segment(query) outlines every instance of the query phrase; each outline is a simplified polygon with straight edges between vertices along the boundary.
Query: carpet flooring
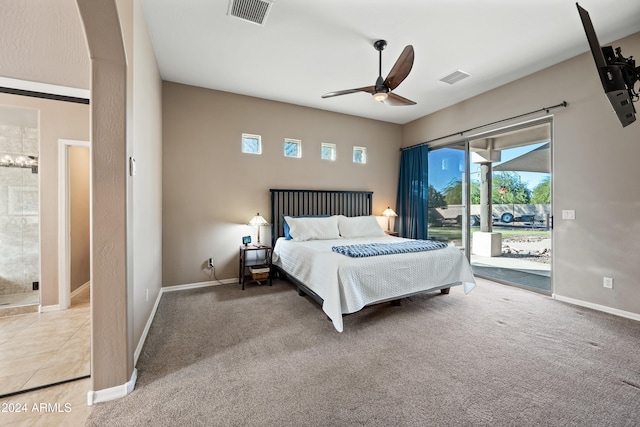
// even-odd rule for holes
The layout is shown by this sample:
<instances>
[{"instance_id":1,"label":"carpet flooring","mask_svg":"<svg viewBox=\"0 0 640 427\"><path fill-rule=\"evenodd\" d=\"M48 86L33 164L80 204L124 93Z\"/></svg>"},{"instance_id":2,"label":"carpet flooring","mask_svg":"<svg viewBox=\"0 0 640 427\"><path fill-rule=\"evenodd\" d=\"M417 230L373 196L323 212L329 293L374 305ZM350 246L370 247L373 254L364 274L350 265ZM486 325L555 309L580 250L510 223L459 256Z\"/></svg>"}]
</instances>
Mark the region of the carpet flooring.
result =
<instances>
[{"instance_id":1,"label":"carpet flooring","mask_svg":"<svg viewBox=\"0 0 640 427\"><path fill-rule=\"evenodd\" d=\"M544 295L479 279L477 287L467 296L458 285L447 295L437 293L407 298L400 307L384 303L344 317L344 333L337 333L318 305L299 295L286 281L275 281L273 286L250 287L243 292L238 285L225 285L164 294L138 362L138 379L134 391L125 398L95 405L87 426L516 426L640 426L640 322L555 301Z\"/></svg>"}]
</instances>

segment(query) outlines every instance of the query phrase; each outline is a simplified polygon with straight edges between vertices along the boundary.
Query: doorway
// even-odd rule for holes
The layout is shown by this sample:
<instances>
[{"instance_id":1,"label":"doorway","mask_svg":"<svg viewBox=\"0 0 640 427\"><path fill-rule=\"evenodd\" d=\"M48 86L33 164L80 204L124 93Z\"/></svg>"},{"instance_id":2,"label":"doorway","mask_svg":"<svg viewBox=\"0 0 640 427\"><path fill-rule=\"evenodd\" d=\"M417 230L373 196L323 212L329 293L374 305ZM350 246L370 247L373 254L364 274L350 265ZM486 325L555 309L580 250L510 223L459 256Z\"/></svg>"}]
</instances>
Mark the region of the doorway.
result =
<instances>
[{"instance_id":1,"label":"doorway","mask_svg":"<svg viewBox=\"0 0 640 427\"><path fill-rule=\"evenodd\" d=\"M59 309L64 310L69 308L72 296L90 287L90 267L91 263L90 230L91 217L90 208L91 199L90 164L90 144L86 141L80 141L60 139L58 150L58 201L59 213L58 217L59 253L58 279L59 285Z\"/></svg>"},{"instance_id":2,"label":"doorway","mask_svg":"<svg viewBox=\"0 0 640 427\"><path fill-rule=\"evenodd\" d=\"M552 190L551 172L552 128L551 118L545 118L478 135L440 147L431 149L429 153L429 238L449 241L465 251L477 276L547 294L552 293Z\"/></svg>"},{"instance_id":3,"label":"doorway","mask_svg":"<svg viewBox=\"0 0 640 427\"><path fill-rule=\"evenodd\" d=\"M551 217L552 207L551 180L551 120L547 119L541 122L531 123L470 138L469 143L472 152L470 171L471 180L472 228L472 241L471 264L476 275L500 282L551 295L552 243ZM489 233L480 229L482 224L480 200L482 173L483 166L490 172L487 198L491 204L491 218L486 221L489 225Z\"/></svg>"}]
</instances>

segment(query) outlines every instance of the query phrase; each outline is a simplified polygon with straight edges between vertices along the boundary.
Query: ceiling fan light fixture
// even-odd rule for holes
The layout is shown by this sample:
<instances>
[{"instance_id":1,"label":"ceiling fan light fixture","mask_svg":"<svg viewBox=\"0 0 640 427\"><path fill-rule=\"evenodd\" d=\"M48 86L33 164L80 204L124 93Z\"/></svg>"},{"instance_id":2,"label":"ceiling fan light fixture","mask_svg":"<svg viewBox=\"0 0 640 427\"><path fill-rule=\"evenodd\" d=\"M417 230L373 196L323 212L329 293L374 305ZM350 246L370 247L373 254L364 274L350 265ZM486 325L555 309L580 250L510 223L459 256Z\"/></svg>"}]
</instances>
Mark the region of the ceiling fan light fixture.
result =
<instances>
[{"instance_id":1,"label":"ceiling fan light fixture","mask_svg":"<svg viewBox=\"0 0 640 427\"><path fill-rule=\"evenodd\" d=\"M386 92L379 92L373 94L373 97L375 101L382 102L387 99L388 95Z\"/></svg>"},{"instance_id":2,"label":"ceiling fan light fixture","mask_svg":"<svg viewBox=\"0 0 640 427\"><path fill-rule=\"evenodd\" d=\"M412 68L414 60L414 51L412 45L407 45L400 55L386 78L382 78L382 51L386 45L385 40L379 40L374 43L374 48L379 51L379 72L375 85L345 90L330 92L322 95L322 98L327 98L360 92L372 94L375 101L382 102L390 106L400 106L415 105L416 103L391 92L407 77Z\"/></svg>"}]
</instances>

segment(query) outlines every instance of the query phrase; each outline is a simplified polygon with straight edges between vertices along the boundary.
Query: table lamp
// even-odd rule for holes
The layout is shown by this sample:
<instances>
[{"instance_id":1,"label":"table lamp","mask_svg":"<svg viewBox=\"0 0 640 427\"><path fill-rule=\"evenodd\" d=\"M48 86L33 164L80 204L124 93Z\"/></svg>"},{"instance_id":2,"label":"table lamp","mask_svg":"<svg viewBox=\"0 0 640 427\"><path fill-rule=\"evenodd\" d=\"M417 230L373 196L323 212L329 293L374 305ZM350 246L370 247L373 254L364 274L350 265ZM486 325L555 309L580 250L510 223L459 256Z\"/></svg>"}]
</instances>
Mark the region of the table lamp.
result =
<instances>
[{"instance_id":1,"label":"table lamp","mask_svg":"<svg viewBox=\"0 0 640 427\"><path fill-rule=\"evenodd\" d=\"M388 227L387 232L390 232L390 218L393 217L397 217L397 215L394 210L389 207L383 211L382 215L387 217L388 219Z\"/></svg>"},{"instance_id":2,"label":"table lamp","mask_svg":"<svg viewBox=\"0 0 640 427\"><path fill-rule=\"evenodd\" d=\"M256 226L257 228L257 241L258 245L261 244L260 236L260 232L261 226L269 225L265 218L264 218L258 213L249 221L249 225Z\"/></svg>"}]
</instances>

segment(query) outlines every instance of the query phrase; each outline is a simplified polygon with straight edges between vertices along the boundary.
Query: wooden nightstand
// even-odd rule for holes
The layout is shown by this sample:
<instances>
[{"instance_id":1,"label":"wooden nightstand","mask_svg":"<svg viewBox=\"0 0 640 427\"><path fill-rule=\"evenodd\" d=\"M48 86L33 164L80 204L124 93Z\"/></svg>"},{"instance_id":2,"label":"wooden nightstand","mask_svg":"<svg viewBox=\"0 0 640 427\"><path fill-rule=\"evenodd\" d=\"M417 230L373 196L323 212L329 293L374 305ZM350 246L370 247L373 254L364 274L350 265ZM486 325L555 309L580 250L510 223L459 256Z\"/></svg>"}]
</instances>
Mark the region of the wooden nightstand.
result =
<instances>
[{"instance_id":1,"label":"wooden nightstand","mask_svg":"<svg viewBox=\"0 0 640 427\"><path fill-rule=\"evenodd\" d=\"M399 233L395 231L386 231L384 232L390 236L392 236L399 237Z\"/></svg>"},{"instance_id":2,"label":"wooden nightstand","mask_svg":"<svg viewBox=\"0 0 640 427\"><path fill-rule=\"evenodd\" d=\"M242 286L243 291L245 288L245 284L252 283L260 283L268 280L270 286L272 283L272 247L268 245L241 245L239 248L239 282ZM254 256L249 256L250 253Z\"/></svg>"}]
</instances>

